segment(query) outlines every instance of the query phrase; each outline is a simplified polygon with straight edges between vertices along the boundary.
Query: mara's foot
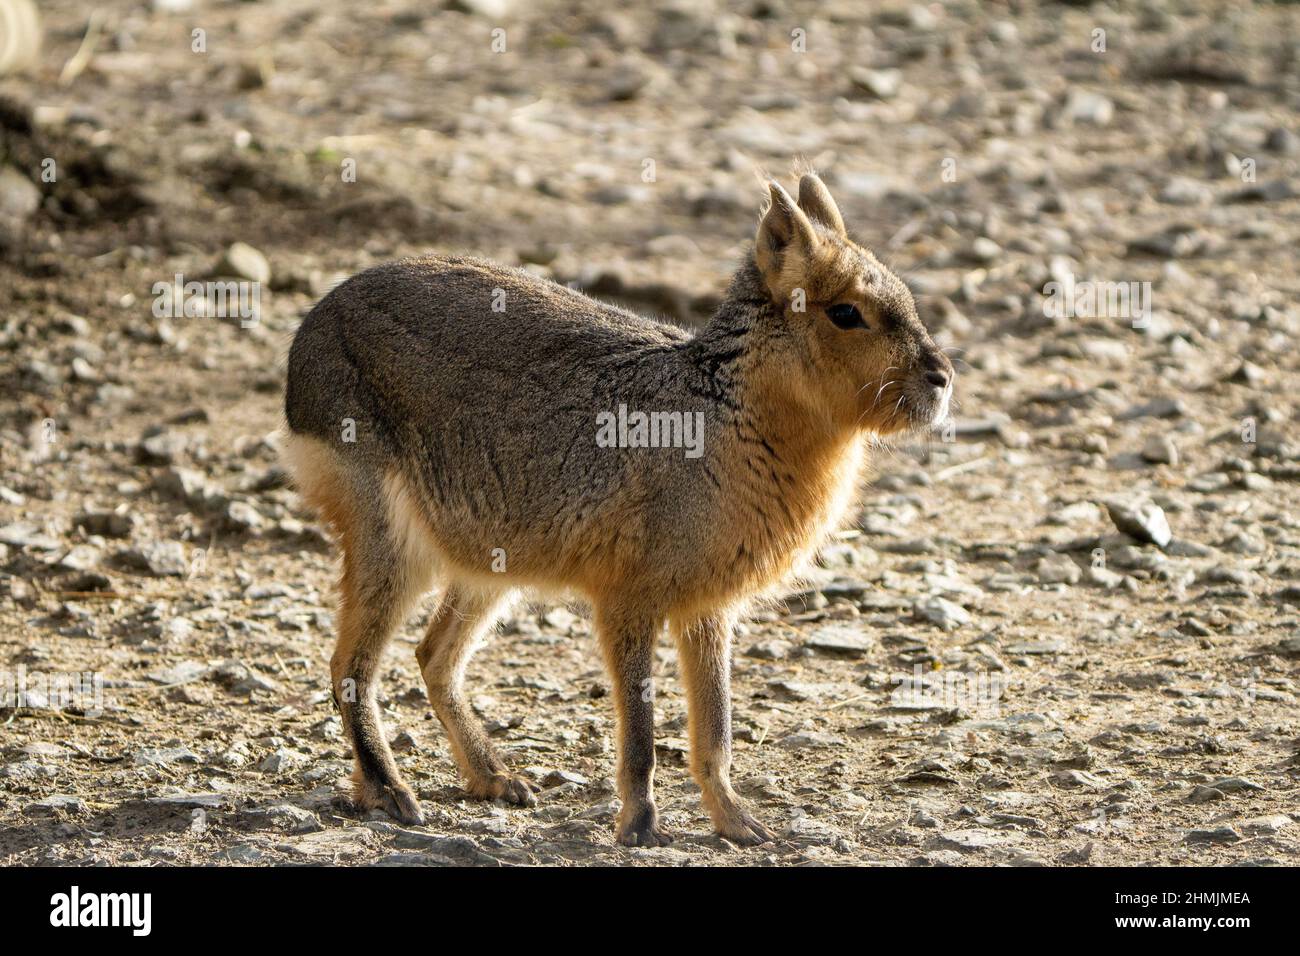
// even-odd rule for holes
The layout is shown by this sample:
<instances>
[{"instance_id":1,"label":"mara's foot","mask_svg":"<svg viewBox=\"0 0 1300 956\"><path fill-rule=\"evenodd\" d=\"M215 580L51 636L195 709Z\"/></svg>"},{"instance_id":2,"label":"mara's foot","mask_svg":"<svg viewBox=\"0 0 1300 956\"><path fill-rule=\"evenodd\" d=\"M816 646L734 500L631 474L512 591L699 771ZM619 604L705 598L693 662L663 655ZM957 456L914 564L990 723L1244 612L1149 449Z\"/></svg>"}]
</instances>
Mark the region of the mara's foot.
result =
<instances>
[{"instance_id":1,"label":"mara's foot","mask_svg":"<svg viewBox=\"0 0 1300 956\"><path fill-rule=\"evenodd\" d=\"M360 810L380 809L396 820L407 825L423 825L424 818L417 799L413 791L404 784L385 785L370 781L363 781L359 783L353 782L353 803Z\"/></svg>"},{"instance_id":2,"label":"mara's foot","mask_svg":"<svg viewBox=\"0 0 1300 956\"><path fill-rule=\"evenodd\" d=\"M540 790L536 785L522 776L506 773L496 773L468 783L467 791L476 799L492 800L499 799L518 806L535 806L537 802L536 795Z\"/></svg>"},{"instance_id":3,"label":"mara's foot","mask_svg":"<svg viewBox=\"0 0 1300 956\"><path fill-rule=\"evenodd\" d=\"M744 846L751 846L774 841L777 835L757 821L744 805L736 805L725 812L716 816L713 820L717 834L733 843Z\"/></svg>"},{"instance_id":4,"label":"mara's foot","mask_svg":"<svg viewBox=\"0 0 1300 956\"><path fill-rule=\"evenodd\" d=\"M658 847L670 845L673 838L658 822L657 811L653 804L620 814L617 830L617 841L622 845L632 847Z\"/></svg>"}]
</instances>

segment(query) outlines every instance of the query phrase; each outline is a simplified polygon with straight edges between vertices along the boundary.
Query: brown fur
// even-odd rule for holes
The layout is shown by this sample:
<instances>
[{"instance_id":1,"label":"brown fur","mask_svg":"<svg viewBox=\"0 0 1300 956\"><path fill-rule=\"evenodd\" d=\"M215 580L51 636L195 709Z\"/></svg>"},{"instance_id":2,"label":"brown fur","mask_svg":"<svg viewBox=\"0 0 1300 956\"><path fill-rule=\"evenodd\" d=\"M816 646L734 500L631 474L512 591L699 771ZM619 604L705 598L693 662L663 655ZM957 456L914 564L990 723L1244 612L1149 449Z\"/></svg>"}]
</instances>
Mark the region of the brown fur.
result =
<instances>
[{"instance_id":1,"label":"brown fur","mask_svg":"<svg viewBox=\"0 0 1300 956\"><path fill-rule=\"evenodd\" d=\"M285 452L305 497L335 529L345 557L333 682L357 758L357 800L412 823L421 820L418 804L398 775L379 723L372 682L381 650L416 598L436 582L444 593L417 653L430 697L473 795L531 804L535 787L507 770L465 701L462 678L474 647L519 587L578 594L591 602L603 652L613 680L619 744L620 841L639 846L665 843L653 796L653 647L666 622L675 638L690 699L692 766L718 833L744 843L771 838L730 789L730 627L749 602L775 591L834 528L851 502L869 439L931 424L947 408L952 368L920 325L906 287L846 234L841 216L820 178L805 174L796 201L774 182L750 260L739 269L715 318L697 335L639 317L521 272L466 258L422 258L370 269L331 292L303 322L290 353ZM597 415L623 404L635 410L698 413L705 425L698 458L673 448L603 447L597 441ZM826 310L854 305L867 328L841 328ZM354 701L340 694L346 680L357 682Z\"/></svg>"}]
</instances>

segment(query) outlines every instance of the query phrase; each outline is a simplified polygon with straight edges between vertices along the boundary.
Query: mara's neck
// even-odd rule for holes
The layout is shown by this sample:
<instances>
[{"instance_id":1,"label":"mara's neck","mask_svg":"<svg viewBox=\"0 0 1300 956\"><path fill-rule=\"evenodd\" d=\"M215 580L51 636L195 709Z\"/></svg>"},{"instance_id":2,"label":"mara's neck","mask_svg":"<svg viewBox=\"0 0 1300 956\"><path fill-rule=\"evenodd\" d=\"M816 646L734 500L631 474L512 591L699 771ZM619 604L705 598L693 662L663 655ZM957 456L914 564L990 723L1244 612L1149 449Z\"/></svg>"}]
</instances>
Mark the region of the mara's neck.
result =
<instances>
[{"instance_id":1,"label":"mara's neck","mask_svg":"<svg viewBox=\"0 0 1300 956\"><path fill-rule=\"evenodd\" d=\"M757 433L779 459L794 467L824 464L858 441L857 430L838 418L805 373L797 344L787 334L785 322L773 303L751 254L735 273L723 299L710 321L689 344L694 363L708 388L732 414L737 427Z\"/></svg>"},{"instance_id":2,"label":"mara's neck","mask_svg":"<svg viewBox=\"0 0 1300 956\"><path fill-rule=\"evenodd\" d=\"M818 394L802 362L797 342L792 341L752 262L738 271L711 322L689 344L694 392L710 396L724 425L714 435L708 462L716 493L719 527L727 529L715 546L719 565L727 567L740 592L766 589L782 579L833 532L853 499L865 444L857 430L837 421Z\"/></svg>"}]
</instances>

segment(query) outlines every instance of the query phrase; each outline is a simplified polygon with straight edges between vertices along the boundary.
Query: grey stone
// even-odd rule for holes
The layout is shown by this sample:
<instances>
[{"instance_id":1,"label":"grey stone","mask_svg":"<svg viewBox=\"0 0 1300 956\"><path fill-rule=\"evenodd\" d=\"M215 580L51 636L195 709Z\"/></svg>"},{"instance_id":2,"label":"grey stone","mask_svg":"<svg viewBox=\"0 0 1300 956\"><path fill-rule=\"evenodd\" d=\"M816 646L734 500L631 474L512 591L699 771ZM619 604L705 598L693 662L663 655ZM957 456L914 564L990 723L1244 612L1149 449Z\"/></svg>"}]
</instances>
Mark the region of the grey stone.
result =
<instances>
[{"instance_id":1,"label":"grey stone","mask_svg":"<svg viewBox=\"0 0 1300 956\"><path fill-rule=\"evenodd\" d=\"M235 242L227 249L215 269L217 275L241 279L259 283L270 283L271 271L269 263L263 253L254 247L242 242Z\"/></svg>"},{"instance_id":2,"label":"grey stone","mask_svg":"<svg viewBox=\"0 0 1300 956\"><path fill-rule=\"evenodd\" d=\"M1160 547L1167 545L1172 537L1169 525L1163 510L1149 499L1125 499L1117 498L1109 500L1105 503L1110 517L1117 529L1140 541L1153 543Z\"/></svg>"}]
</instances>

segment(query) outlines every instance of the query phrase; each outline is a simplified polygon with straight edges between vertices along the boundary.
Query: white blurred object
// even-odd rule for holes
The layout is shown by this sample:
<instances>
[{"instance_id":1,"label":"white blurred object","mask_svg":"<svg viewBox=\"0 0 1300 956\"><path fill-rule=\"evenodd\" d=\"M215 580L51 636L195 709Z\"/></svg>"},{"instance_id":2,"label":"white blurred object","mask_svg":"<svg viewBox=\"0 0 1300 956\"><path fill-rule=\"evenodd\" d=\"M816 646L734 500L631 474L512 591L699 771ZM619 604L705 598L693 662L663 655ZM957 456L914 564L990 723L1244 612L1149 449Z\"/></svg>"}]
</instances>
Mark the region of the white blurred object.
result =
<instances>
[{"instance_id":1,"label":"white blurred object","mask_svg":"<svg viewBox=\"0 0 1300 956\"><path fill-rule=\"evenodd\" d=\"M31 0L0 0L0 75L17 72L34 63L40 50L42 33L36 9Z\"/></svg>"}]
</instances>

